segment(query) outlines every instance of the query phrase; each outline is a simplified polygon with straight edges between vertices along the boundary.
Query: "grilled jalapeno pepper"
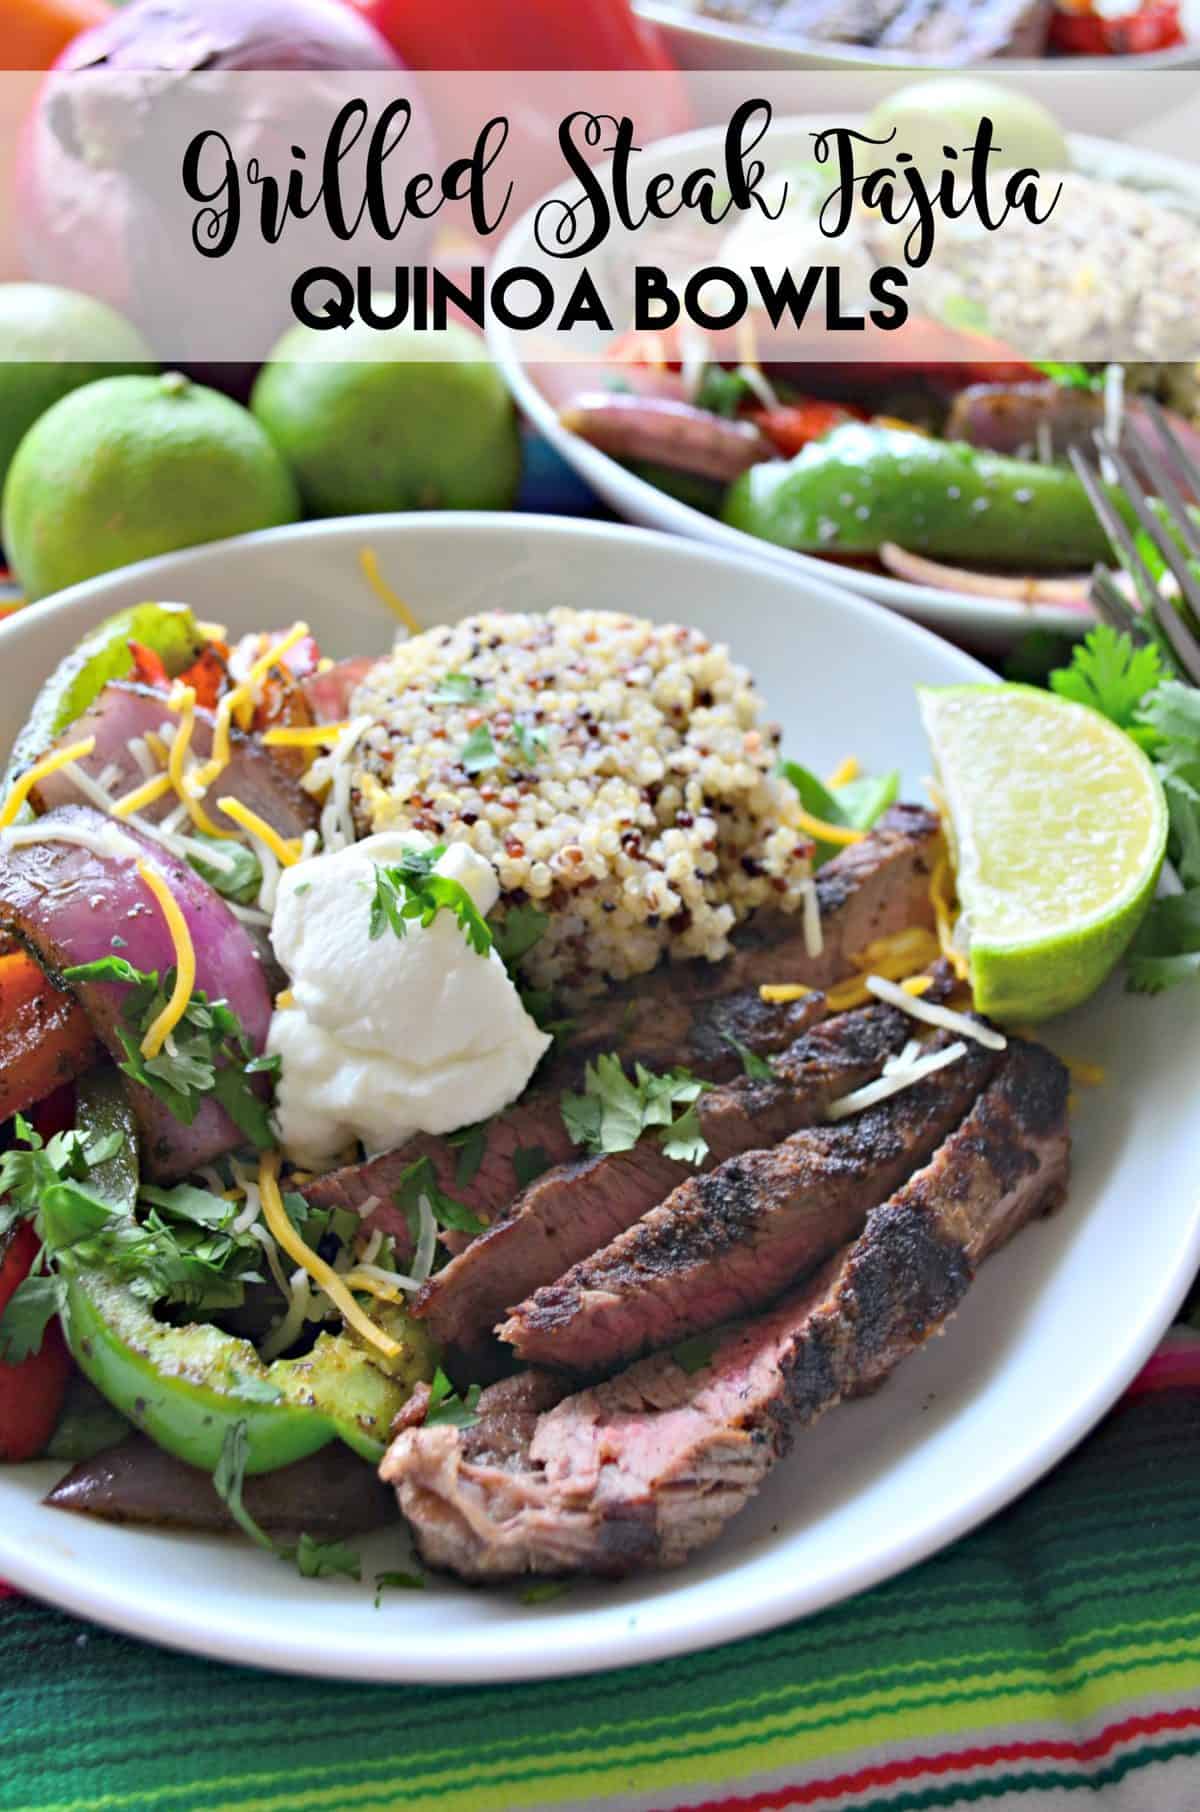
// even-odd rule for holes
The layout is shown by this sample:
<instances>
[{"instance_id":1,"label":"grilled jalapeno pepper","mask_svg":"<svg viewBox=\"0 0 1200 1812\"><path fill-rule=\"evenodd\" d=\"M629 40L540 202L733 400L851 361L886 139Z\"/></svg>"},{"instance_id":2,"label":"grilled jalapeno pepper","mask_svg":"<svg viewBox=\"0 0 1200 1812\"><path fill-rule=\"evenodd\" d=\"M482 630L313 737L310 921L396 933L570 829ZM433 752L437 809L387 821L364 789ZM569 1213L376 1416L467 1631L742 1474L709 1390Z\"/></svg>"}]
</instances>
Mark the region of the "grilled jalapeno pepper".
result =
<instances>
[{"instance_id":1,"label":"grilled jalapeno pepper","mask_svg":"<svg viewBox=\"0 0 1200 1812\"><path fill-rule=\"evenodd\" d=\"M909 432L849 422L804 448L793 460L759 463L732 484L726 498L723 520L756 537L794 550L829 554L870 555L887 541L933 557L1028 567L1081 568L1110 556L1109 543L1093 512L1081 483L1070 468L1011 458Z\"/></svg>"},{"instance_id":2,"label":"grilled jalapeno pepper","mask_svg":"<svg viewBox=\"0 0 1200 1812\"><path fill-rule=\"evenodd\" d=\"M81 1370L116 1409L160 1446L190 1464L211 1471L216 1467L227 1432L240 1421L246 1425L249 1473L269 1471L291 1464L339 1438L369 1461L381 1459L392 1422L417 1380L433 1376L433 1352L427 1336L401 1309L389 1309L379 1320L404 1349L390 1372L381 1371L350 1336L322 1334L308 1355L265 1365L251 1344L206 1324L177 1325L157 1319L152 1308L127 1285L97 1270L70 1273L65 1321L68 1343ZM109 1201L133 1214L138 1185L136 1128L115 1072L95 1071L80 1084L77 1121L89 1139L116 1130L125 1136L115 1157L91 1173L90 1184Z\"/></svg>"},{"instance_id":3,"label":"grilled jalapeno pepper","mask_svg":"<svg viewBox=\"0 0 1200 1812\"><path fill-rule=\"evenodd\" d=\"M135 663L128 644L135 641L156 654L171 677L187 669L200 650L202 638L191 610L179 604L146 603L120 611L95 627L58 665L41 688L10 757L2 789L50 747L54 740L89 708L107 682L130 675Z\"/></svg>"}]
</instances>

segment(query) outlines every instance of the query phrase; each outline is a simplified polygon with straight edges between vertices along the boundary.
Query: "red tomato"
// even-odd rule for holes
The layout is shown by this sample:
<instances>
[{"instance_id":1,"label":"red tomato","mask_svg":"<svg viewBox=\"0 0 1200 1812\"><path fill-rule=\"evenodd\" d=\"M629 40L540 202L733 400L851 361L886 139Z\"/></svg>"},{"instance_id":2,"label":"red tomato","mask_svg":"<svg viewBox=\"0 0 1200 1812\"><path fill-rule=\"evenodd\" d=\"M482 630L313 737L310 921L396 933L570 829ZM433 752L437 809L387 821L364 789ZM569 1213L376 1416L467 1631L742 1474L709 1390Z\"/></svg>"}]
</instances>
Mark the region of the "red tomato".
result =
<instances>
[{"instance_id":1,"label":"red tomato","mask_svg":"<svg viewBox=\"0 0 1200 1812\"><path fill-rule=\"evenodd\" d=\"M40 1349L18 1365L0 1364L0 1461L19 1462L37 1457L49 1441L59 1418L72 1363L57 1319L48 1325ZM0 1314L30 1271L41 1247L31 1224L23 1221L16 1227L6 1245L0 1248Z\"/></svg>"}]
</instances>

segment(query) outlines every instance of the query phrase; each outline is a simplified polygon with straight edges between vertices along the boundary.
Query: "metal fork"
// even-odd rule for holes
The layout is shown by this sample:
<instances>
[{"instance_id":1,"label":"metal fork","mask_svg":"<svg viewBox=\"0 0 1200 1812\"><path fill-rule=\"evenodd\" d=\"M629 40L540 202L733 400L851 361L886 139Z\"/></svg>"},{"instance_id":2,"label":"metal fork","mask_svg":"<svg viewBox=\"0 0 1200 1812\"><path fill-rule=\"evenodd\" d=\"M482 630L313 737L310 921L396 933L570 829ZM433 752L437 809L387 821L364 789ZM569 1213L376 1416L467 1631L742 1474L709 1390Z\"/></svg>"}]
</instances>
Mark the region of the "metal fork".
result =
<instances>
[{"instance_id":1,"label":"metal fork","mask_svg":"<svg viewBox=\"0 0 1200 1812\"><path fill-rule=\"evenodd\" d=\"M1156 448L1142 427L1127 418L1119 446L1099 429L1093 436L1103 468L1114 472L1134 515L1178 584L1180 597L1195 619L1200 622L1200 582L1188 559L1200 564L1200 529L1185 503L1184 491L1200 502L1200 468L1177 438L1163 412L1152 399L1142 399L1161 443ZM1132 532L1115 505L1098 472L1075 447L1068 455L1142 605L1138 610L1103 566L1094 568L1089 596L1099 618L1138 641L1166 640L1184 677L1200 686L1200 643L1181 610L1163 594L1136 546ZM1164 513L1151 509L1146 498L1156 496Z\"/></svg>"}]
</instances>

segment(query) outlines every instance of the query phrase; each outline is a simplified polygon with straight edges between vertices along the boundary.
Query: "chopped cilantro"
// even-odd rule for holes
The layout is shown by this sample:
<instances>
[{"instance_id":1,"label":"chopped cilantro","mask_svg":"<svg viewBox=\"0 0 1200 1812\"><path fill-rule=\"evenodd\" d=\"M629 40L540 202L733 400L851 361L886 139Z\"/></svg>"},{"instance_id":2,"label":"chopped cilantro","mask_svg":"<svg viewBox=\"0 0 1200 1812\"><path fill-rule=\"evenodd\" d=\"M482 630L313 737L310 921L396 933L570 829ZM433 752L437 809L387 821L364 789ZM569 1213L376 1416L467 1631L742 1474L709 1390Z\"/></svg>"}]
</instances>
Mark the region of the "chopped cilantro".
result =
<instances>
[{"instance_id":1,"label":"chopped cilantro","mask_svg":"<svg viewBox=\"0 0 1200 1812\"><path fill-rule=\"evenodd\" d=\"M490 1121L483 1121L463 1128L448 1137L447 1143L457 1151L455 1182L457 1187L465 1188L473 1181L481 1166L485 1155Z\"/></svg>"},{"instance_id":2,"label":"chopped cilantro","mask_svg":"<svg viewBox=\"0 0 1200 1812\"><path fill-rule=\"evenodd\" d=\"M474 1234L484 1231L487 1224L472 1212L466 1204L446 1194L440 1189L432 1162L428 1156L422 1156L404 1170L400 1178L395 1198L413 1226L421 1197L426 1199L437 1223L444 1228Z\"/></svg>"},{"instance_id":3,"label":"chopped cilantro","mask_svg":"<svg viewBox=\"0 0 1200 1812\"><path fill-rule=\"evenodd\" d=\"M374 1607L380 1609L384 1592L393 1589L410 1591L425 1589L427 1581L421 1574L399 1570L380 1572L375 1575L375 1590Z\"/></svg>"},{"instance_id":4,"label":"chopped cilantro","mask_svg":"<svg viewBox=\"0 0 1200 1812\"><path fill-rule=\"evenodd\" d=\"M67 1285L65 1279L55 1275L29 1275L20 1282L8 1301L0 1318L0 1362L17 1366L41 1349L46 1329L52 1318L65 1310Z\"/></svg>"},{"instance_id":5,"label":"chopped cilantro","mask_svg":"<svg viewBox=\"0 0 1200 1812\"><path fill-rule=\"evenodd\" d=\"M1103 373L1090 371L1086 365L1078 362L1044 361L1033 361L1033 367L1062 387L1095 391L1102 390L1104 382Z\"/></svg>"},{"instance_id":6,"label":"chopped cilantro","mask_svg":"<svg viewBox=\"0 0 1200 1812\"><path fill-rule=\"evenodd\" d=\"M1092 707L1144 745L1151 739L1138 724L1137 713L1142 703L1164 677L1162 662L1157 645L1135 646L1129 635L1099 624L1074 649L1070 666L1050 673L1049 686L1060 697Z\"/></svg>"},{"instance_id":7,"label":"chopped cilantro","mask_svg":"<svg viewBox=\"0 0 1200 1812\"><path fill-rule=\"evenodd\" d=\"M522 1605L534 1606L553 1601L566 1595L572 1590L571 1582L563 1580L543 1580L534 1583L522 1590L519 1595L519 1601Z\"/></svg>"},{"instance_id":8,"label":"chopped cilantro","mask_svg":"<svg viewBox=\"0 0 1200 1812\"><path fill-rule=\"evenodd\" d=\"M531 904L519 904L507 910L502 920L492 928L493 943L502 960L510 969L521 961L541 940L550 922L549 915Z\"/></svg>"},{"instance_id":9,"label":"chopped cilantro","mask_svg":"<svg viewBox=\"0 0 1200 1812\"><path fill-rule=\"evenodd\" d=\"M531 727L515 722L507 740L508 745L515 749L518 755L526 766L533 766L539 753L544 752L547 746L548 739L546 730L540 727Z\"/></svg>"},{"instance_id":10,"label":"chopped cilantro","mask_svg":"<svg viewBox=\"0 0 1200 1812\"><path fill-rule=\"evenodd\" d=\"M709 364L703 373L694 399L698 407L725 418L735 417L744 401L752 398L753 392L743 377L736 371L728 371L718 364Z\"/></svg>"},{"instance_id":11,"label":"chopped cilantro","mask_svg":"<svg viewBox=\"0 0 1200 1812\"><path fill-rule=\"evenodd\" d=\"M770 1062L754 1051L734 1034L725 1029L722 1036L740 1058L745 1076L754 1080L774 1080L775 1072Z\"/></svg>"},{"instance_id":12,"label":"chopped cilantro","mask_svg":"<svg viewBox=\"0 0 1200 1812\"><path fill-rule=\"evenodd\" d=\"M631 1149L648 1129L656 1129L666 1155L691 1163L701 1163L708 1150L694 1105L698 1097L710 1086L683 1068L657 1074L637 1063L634 1080L628 1079L616 1054L607 1052L586 1066L584 1088L581 1094L563 1094L561 1107L564 1123L573 1142L594 1153L615 1152ZM677 1121L674 1116L678 1105L689 1109Z\"/></svg>"},{"instance_id":13,"label":"chopped cilantro","mask_svg":"<svg viewBox=\"0 0 1200 1812\"><path fill-rule=\"evenodd\" d=\"M473 676L460 672L454 672L444 675L431 695L431 701L437 703L480 704L490 697L488 689L482 682Z\"/></svg>"},{"instance_id":14,"label":"chopped cilantro","mask_svg":"<svg viewBox=\"0 0 1200 1812\"><path fill-rule=\"evenodd\" d=\"M682 1340L672 1348L670 1356L687 1375L692 1375L702 1370L710 1364L719 1342L717 1333L700 1333Z\"/></svg>"},{"instance_id":15,"label":"chopped cilantro","mask_svg":"<svg viewBox=\"0 0 1200 1812\"><path fill-rule=\"evenodd\" d=\"M299 1573L304 1578L345 1577L358 1581L362 1576L361 1557L355 1549L338 1542L322 1542L302 1532L294 1556Z\"/></svg>"},{"instance_id":16,"label":"chopped cilantro","mask_svg":"<svg viewBox=\"0 0 1200 1812\"><path fill-rule=\"evenodd\" d=\"M439 1367L431 1384L429 1401L425 1416L425 1426L447 1425L463 1429L473 1426L479 1420L476 1413L482 1387L473 1383L461 1398L444 1371Z\"/></svg>"},{"instance_id":17,"label":"chopped cilantro","mask_svg":"<svg viewBox=\"0 0 1200 1812\"><path fill-rule=\"evenodd\" d=\"M209 1001L204 991L195 990L170 1038L157 1057L146 1059L141 1052L141 1039L167 1003L174 985L174 970L169 970L161 982L157 972L142 972L118 955L64 970L67 984L96 980L128 984L117 1034L126 1056L121 1071L153 1092L182 1124L192 1125L202 1099L213 1095L249 1142L264 1151L275 1145L267 1106L256 1094L248 1077L248 1065L258 1059L237 1015L224 1000Z\"/></svg>"},{"instance_id":18,"label":"chopped cilantro","mask_svg":"<svg viewBox=\"0 0 1200 1812\"><path fill-rule=\"evenodd\" d=\"M780 764L780 772L793 786L804 810L828 823L860 830L869 830L898 797L900 778L899 770L893 770L877 777L863 776L835 789L828 788L809 770L793 762L787 761ZM813 865L819 867L837 853L837 844L817 841Z\"/></svg>"},{"instance_id":19,"label":"chopped cilantro","mask_svg":"<svg viewBox=\"0 0 1200 1812\"><path fill-rule=\"evenodd\" d=\"M453 913L471 949L484 957L492 947L492 934L467 889L456 879L433 872L435 863L446 853L443 845L426 850L406 849L399 863L392 865L375 865L375 890L371 909L370 938L377 941L389 928L399 939L406 937L409 920L428 927L442 909Z\"/></svg>"},{"instance_id":20,"label":"chopped cilantro","mask_svg":"<svg viewBox=\"0 0 1200 1812\"><path fill-rule=\"evenodd\" d=\"M500 756L488 724L480 723L471 732L459 753L459 763L469 775L477 774L500 764Z\"/></svg>"},{"instance_id":21,"label":"chopped cilantro","mask_svg":"<svg viewBox=\"0 0 1200 1812\"><path fill-rule=\"evenodd\" d=\"M248 1452L248 1425L240 1419L227 1430L213 1478L213 1486L238 1526L256 1545L276 1553L276 1544L244 1507L243 1493Z\"/></svg>"},{"instance_id":22,"label":"chopped cilantro","mask_svg":"<svg viewBox=\"0 0 1200 1812\"><path fill-rule=\"evenodd\" d=\"M221 896L242 905L252 905L257 901L262 886L263 876L260 859L251 847L235 841L215 838L194 830L185 840L183 846L188 864Z\"/></svg>"},{"instance_id":23,"label":"chopped cilantro","mask_svg":"<svg viewBox=\"0 0 1200 1812\"><path fill-rule=\"evenodd\" d=\"M543 1146L539 1144L531 1147L519 1147L514 1150L512 1161L518 1187L522 1189L551 1168L552 1161Z\"/></svg>"}]
</instances>

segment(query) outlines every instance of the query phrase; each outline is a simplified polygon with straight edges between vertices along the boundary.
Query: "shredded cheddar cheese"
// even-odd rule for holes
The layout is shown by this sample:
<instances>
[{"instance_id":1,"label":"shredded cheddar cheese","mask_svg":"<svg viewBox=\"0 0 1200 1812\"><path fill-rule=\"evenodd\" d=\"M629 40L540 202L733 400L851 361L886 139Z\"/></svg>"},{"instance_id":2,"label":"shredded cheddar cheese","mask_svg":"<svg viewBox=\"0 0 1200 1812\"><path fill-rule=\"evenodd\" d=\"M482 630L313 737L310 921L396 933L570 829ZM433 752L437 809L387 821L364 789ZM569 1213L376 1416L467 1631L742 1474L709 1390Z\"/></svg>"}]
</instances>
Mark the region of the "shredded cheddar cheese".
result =
<instances>
[{"instance_id":1,"label":"shredded cheddar cheese","mask_svg":"<svg viewBox=\"0 0 1200 1812\"><path fill-rule=\"evenodd\" d=\"M13 784L0 811L0 828L7 828L14 823L34 786L43 779L76 761L84 759L95 750L95 736L89 736L47 755L27 769Z\"/></svg>"},{"instance_id":2,"label":"shredded cheddar cheese","mask_svg":"<svg viewBox=\"0 0 1200 1812\"><path fill-rule=\"evenodd\" d=\"M867 834L863 831L845 826L829 823L800 808L798 812L798 824L810 836L821 841L844 846L849 846L861 842Z\"/></svg>"},{"instance_id":3,"label":"shredded cheddar cheese","mask_svg":"<svg viewBox=\"0 0 1200 1812\"><path fill-rule=\"evenodd\" d=\"M263 843L284 867L292 866L301 859L301 843L299 839L285 840L271 825L236 798L227 795L217 801L218 808L226 817Z\"/></svg>"},{"instance_id":4,"label":"shredded cheddar cheese","mask_svg":"<svg viewBox=\"0 0 1200 1812\"><path fill-rule=\"evenodd\" d=\"M173 790L173 783L169 773L164 772L151 778L138 787L114 801L110 809L113 817L126 818L155 803Z\"/></svg>"},{"instance_id":5,"label":"shredded cheddar cheese","mask_svg":"<svg viewBox=\"0 0 1200 1812\"><path fill-rule=\"evenodd\" d=\"M930 975L915 975L903 980L900 984L905 993L917 998L925 994L932 985L933 979Z\"/></svg>"},{"instance_id":6,"label":"shredded cheddar cheese","mask_svg":"<svg viewBox=\"0 0 1200 1812\"><path fill-rule=\"evenodd\" d=\"M421 626L413 612L385 581L380 571L377 556L373 548L364 548L360 555L360 566L366 580L371 588L412 635L420 635Z\"/></svg>"},{"instance_id":7,"label":"shredded cheddar cheese","mask_svg":"<svg viewBox=\"0 0 1200 1812\"><path fill-rule=\"evenodd\" d=\"M197 776L187 774L186 764L191 745L195 723L196 697L194 688L177 684L168 699L169 708L178 713L180 721L169 751L167 769L174 790L196 828L208 835L220 839L229 839L231 834L218 826L204 809L197 795Z\"/></svg>"},{"instance_id":8,"label":"shredded cheddar cheese","mask_svg":"<svg viewBox=\"0 0 1200 1812\"><path fill-rule=\"evenodd\" d=\"M295 998L292 989L285 989L276 994L274 1005L277 1012L289 1009L295 1005Z\"/></svg>"},{"instance_id":9,"label":"shredded cheddar cheese","mask_svg":"<svg viewBox=\"0 0 1200 1812\"><path fill-rule=\"evenodd\" d=\"M145 1033L140 1047L143 1057L151 1059L159 1055L168 1037L179 1023L191 999L195 987L196 967L194 947L185 917L166 880L143 859L137 862L137 872L156 900L165 920L175 952L175 980L171 997Z\"/></svg>"},{"instance_id":10,"label":"shredded cheddar cheese","mask_svg":"<svg viewBox=\"0 0 1200 1812\"><path fill-rule=\"evenodd\" d=\"M861 772L860 762L853 756L847 756L828 776L825 783L828 788L833 789L843 786L858 778Z\"/></svg>"},{"instance_id":11,"label":"shredded cheddar cheese","mask_svg":"<svg viewBox=\"0 0 1200 1812\"><path fill-rule=\"evenodd\" d=\"M389 1360L399 1357L402 1347L369 1318L354 1299L344 1280L304 1242L292 1224L283 1202L279 1186L279 1156L278 1152L265 1154L261 1161L258 1178L263 1217L268 1230L279 1246L325 1293L342 1315L347 1325Z\"/></svg>"},{"instance_id":12,"label":"shredded cheddar cheese","mask_svg":"<svg viewBox=\"0 0 1200 1812\"><path fill-rule=\"evenodd\" d=\"M796 983L787 984L761 984L759 990L760 999L767 1004L789 1004L812 994L814 990L807 985Z\"/></svg>"},{"instance_id":13,"label":"shredded cheddar cheese","mask_svg":"<svg viewBox=\"0 0 1200 1812\"><path fill-rule=\"evenodd\" d=\"M953 941L953 919L948 888L950 869L948 857L943 854L935 864L930 881L929 895L934 911L941 954L949 961L959 981L969 981L970 971L966 958Z\"/></svg>"},{"instance_id":14,"label":"shredded cheddar cheese","mask_svg":"<svg viewBox=\"0 0 1200 1812\"><path fill-rule=\"evenodd\" d=\"M1073 1081L1084 1087L1100 1087L1106 1082L1106 1070L1101 1066L1093 1063L1076 1060L1064 1056L1060 1058Z\"/></svg>"},{"instance_id":15,"label":"shredded cheddar cheese","mask_svg":"<svg viewBox=\"0 0 1200 1812\"><path fill-rule=\"evenodd\" d=\"M869 1003L872 997L866 986L864 976L856 975L837 984L828 990L826 997L827 1005L831 1012L840 1012Z\"/></svg>"},{"instance_id":16,"label":"shredded cheddar cheese","mask_svg":"<svg viewBox=\"0 0 1200 1812\"><path fill-rule=\"evenodd\" d=\"M308 748L334 744L350 726L349 720L344 722L301 726L277 726L266 731L262 738L264 745L272 747L285 747Z\"/></svg>"}]
</instances>

